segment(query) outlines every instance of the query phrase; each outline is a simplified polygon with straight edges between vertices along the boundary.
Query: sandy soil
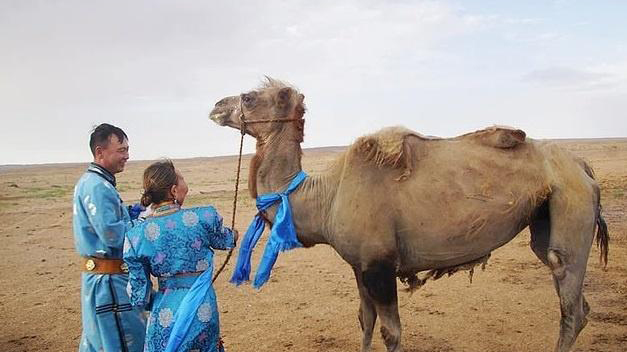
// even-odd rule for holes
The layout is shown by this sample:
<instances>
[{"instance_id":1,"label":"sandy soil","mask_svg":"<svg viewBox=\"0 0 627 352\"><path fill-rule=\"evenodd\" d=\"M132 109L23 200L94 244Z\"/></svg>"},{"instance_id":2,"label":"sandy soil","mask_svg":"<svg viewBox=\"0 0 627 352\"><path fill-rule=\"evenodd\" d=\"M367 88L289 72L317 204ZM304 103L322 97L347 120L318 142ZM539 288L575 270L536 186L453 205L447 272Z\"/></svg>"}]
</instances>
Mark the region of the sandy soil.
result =
<instances>
[{"instance_id":1,"label":"sandy soil","mask_svg":"<svg viewBox=\"0 0 627 352\"><path fill-rule=\"evenodd\" d=\"M79 275L71 228L71 198L74 183L83 172L84 165L45 165L47 166L0 167L0 259L0 351L72 351L77 349L80 332ZM399 291L400 312L403 324L403 344L407 352L446 351L548 351L553 349L559 329L559 307L550 274L529 249L529 235L526 230L508 244L494 252L486 270L476 272L471 285L465 272L430 283L411 296ZM358 351L361 335L357 319L359 300L351 270L329 246L317 246L311 249L299 249L280 255L270 283L260 293L247 286L236 288L226 282L232 263L216 284L225 343L230 351ZM611 140L561 141L564 146L591 162L603 189L602 200L611 235L610 262L607 271L600 269L597 248L592 250L585 282L585 292L591 307L590 322L579 338L574 351L599 351L622 352L627 350L627 202L627 139ZM225 219L230 224L236 157L176 161L192 188L186 205L215 204ZM137 201L141 185L141 174L148 162L131 162L124 173L119 176L119 188L124 199L130 203ZM303 168L311 174L322 172L337 153L335 149L305 151ZM239 206L236 227L243 231L254 214L254 204L244 188ZM374 351L385 351L378 332L374 339ZM216 260L217 265L223 261L226 253L220 253ZM247 175L247 158L243 174Z\"/></svg>"}]
</instances>

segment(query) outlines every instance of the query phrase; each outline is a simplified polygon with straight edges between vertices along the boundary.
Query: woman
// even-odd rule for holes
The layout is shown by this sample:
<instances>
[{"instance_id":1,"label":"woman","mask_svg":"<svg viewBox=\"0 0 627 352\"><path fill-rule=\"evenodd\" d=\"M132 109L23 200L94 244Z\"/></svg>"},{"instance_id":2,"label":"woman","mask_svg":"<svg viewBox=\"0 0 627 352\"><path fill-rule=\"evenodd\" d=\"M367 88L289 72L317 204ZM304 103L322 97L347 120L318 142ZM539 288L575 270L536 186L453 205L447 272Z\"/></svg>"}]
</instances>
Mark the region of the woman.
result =
<instances>
[{"instance_id":1,"label":"woman","mask_svg":"<svg viewBox=\"0 0 627 352\"><path fill-rule=\"evenodd\" d=\"M144 172L142 205L150 207L152 211L145 221L128 232L124 248L124 258L129 268L129 284L127 288L132 305L145 306L151 311L146 334L145 351L224 351L220 338L218 313L215 293L211 284L213 265L213 249L227 249L235 246L238 233L222 226L222 219L213 207L207 206L181 209L188 191L188 187L182 175L169 160L152 163ZM159 289L152 298L152 286L150 274L158 278Z\"/></svg>"}]
</instances>

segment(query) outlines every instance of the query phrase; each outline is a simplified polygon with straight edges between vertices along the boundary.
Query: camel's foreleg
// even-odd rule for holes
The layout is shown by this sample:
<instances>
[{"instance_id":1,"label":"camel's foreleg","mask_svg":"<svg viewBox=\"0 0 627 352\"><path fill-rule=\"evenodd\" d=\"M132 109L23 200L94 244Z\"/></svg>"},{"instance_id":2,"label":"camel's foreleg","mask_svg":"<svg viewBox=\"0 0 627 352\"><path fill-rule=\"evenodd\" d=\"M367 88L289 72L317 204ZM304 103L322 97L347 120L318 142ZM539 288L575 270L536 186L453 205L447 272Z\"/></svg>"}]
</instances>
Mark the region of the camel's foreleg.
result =
<instances>
[{"instance_id":1,"label":"camel's foreleg","mask_svg":"<svg viewBox=\"0 0 627 352\"><path fill-rule=\"evenodd\" d=\"M551 225L548 199L537 210L530 222L529 229L530 227L531 239L530 246L534 253L545 265L549 265L547 258L550 238L550 227Z\"/></svg>"},{"instance_id":2,"label":"camel's foreleg","mask_svg":"<svg viewBox=\"0 0 627 352\"><path fill-rule=\"evenodd\" d=\"M401 324L398 309L397 292L396 273L394 265L386 262L375 262L368 265L367 269L362 272L362 279L368 295L374 303L377 315L379 316L381 325L381 333L388 352L402 352L401 341Z\"/></svg>"},{"instance_id":3,"label":"camel's foreleg","mask_svg":"<svg viewBox=\"0 0 627 352\"><path fill-rule=\"evenodd\" d=\"M358 317L362 332L362 337L361 352L370 352L374 326L377 318L377 315L374 303L372 299L369 295L366 288L363 283L362 273L360 269L353 268L360 296L360 304Z\"/></svg>"}]
</instances>

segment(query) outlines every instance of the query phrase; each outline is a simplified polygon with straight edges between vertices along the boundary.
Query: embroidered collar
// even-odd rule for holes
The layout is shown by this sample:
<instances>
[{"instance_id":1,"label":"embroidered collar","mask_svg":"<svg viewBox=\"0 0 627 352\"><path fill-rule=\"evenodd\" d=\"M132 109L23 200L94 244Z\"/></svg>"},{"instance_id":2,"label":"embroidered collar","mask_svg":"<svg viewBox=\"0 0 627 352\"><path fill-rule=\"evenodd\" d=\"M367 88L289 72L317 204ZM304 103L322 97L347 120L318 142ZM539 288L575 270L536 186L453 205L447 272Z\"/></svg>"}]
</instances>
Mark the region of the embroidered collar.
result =
<instances>
[{"instance_id":1,"label":"embroidered collar","mask_svg":"<svg viewBox=\"0 0 627 352\"><path fill-rule=\"evenodd\" d=\"M154 209L154 210L150 216L153 217L158 217L172 214L181 209L179 204L167 204L158 207Z\"/></svg>"},{"instance_id":2,"label":"embroidered collar","mask_svg":"<svg viewBox=\"0 0 627 352\"><path fill-rule=\"evenodd\" d=\"M286 190L280 193L269 193L258 196L256 205L259 211L250 225L241 243L237 261L232 277L230 281L237 285L249 280L252 252L265 228L265 222L260 213L279 202L272 227L270 236L266 244L261 262L258 267L253 286L258 289L269 279L271 271L280 251L283 251L303 246L298 240L289 203L289 194L299 187L308 175L301 170L291 182Z\"/></svg>"},{"instance_id":3,"label":"embroidered collar","mask_svg":"<svg viewBox=\"0 0 627 352\"><path fill-rule=\"evenodd\" d=\"M116 179L114 175L103 167L94 162L91 162L87 170L89 172L91 172L99 175L115 187L116 187Z\"/></svg>"}]
</instances>

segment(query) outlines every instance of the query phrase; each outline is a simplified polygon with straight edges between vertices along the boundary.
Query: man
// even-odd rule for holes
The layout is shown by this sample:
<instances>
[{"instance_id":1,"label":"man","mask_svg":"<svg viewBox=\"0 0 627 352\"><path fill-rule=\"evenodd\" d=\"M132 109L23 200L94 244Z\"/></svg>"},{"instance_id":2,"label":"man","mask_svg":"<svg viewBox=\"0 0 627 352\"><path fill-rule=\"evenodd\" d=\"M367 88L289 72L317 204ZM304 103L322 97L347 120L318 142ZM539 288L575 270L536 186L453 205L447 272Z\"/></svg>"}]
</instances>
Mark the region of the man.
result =
<instances>
[{"instance_id":1,"label":"man","mask_svg":"<svg viewBox=\"0 0 627 352\"><path fill-rule=\"evenodd\" d=\"M127 136L120 128L105 123L95 127L90 138L90 147L94 160L75 186L73 205L73 225L76 249L81 256L82 281L81 290L82 321L83 329L79 350L83 352L100 351L131 352L142 351L145 334L145 318L142 311L131 306L126 288L128 281L128 271L122 260L125 233L132 223L127 209L123 204L116 187L115 174L123 171L129 156L129 150Z\"/></svg>"}]
</instances>

